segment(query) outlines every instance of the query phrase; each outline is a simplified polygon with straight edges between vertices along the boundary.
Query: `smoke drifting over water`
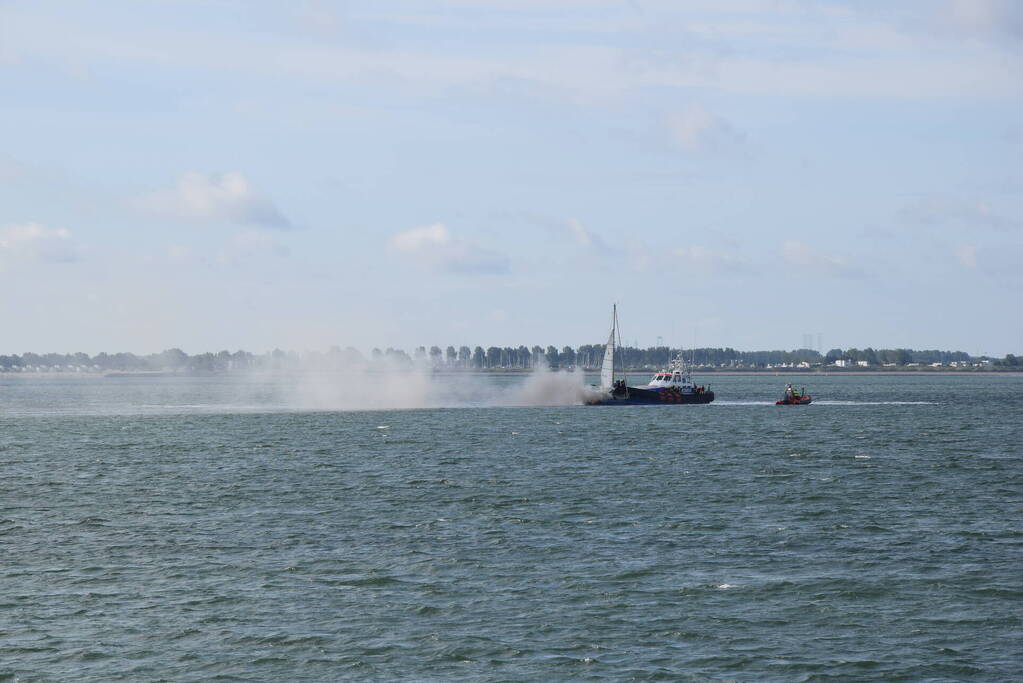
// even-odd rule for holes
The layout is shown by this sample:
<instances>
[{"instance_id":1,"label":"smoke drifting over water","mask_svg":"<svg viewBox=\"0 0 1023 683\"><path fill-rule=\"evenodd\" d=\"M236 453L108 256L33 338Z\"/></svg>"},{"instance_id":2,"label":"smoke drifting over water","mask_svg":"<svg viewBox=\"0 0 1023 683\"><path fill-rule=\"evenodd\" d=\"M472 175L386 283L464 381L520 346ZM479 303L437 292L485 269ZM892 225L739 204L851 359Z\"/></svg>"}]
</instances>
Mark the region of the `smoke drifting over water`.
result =
<instances>
[{"instance_id":1,"label":"smoke drifting over water","mask_svg":"<svg viewBox=\"0 0 1023 683\"><path fill-rule=\"evenodd\" d=\"M552 372L543 365L526 377L522 384L513 388L506 397L507 402L500 404L504 405L544 406L585 404L600 394L595 388L584 383L584 375L580 373Z\"/></svg>"},{"instance_id":2,"label":"smoke drifting over water","mask_svg":"<svg viewBox=\"0 0 1023 683\"><path fill-rule=\"evenodd\" d=\"M586 385L584 373L554 371L541 367L528 374L490 375L470 373L434 374L431 369L422 367L360 366L329 372L299 373L269 377L252 375L251 381L258 384L269 383L274 393L287 409L308 410L397 410L433 408L518 406L550 406L581 405L597 396L596 390Z\"/></svg>"},{"instance_id":3,"label":"smoke drifting over water","mask_svg":"<svg viewBox=\"0 0 1023 683\"><path fill-rule=\"evenodd\" d=\"M430 368L407 363L373 362L323 368L298 367L279 372L239 372L199 375L153 375L124 373L114 376L66 376L24 375L0 377L0 416L71 414L134 415L197 413L254 413L277 412L407 410L418 409L581 405L599 395L596 389L587 385L585 373L551 371L543 367L529 374L457 372L436 373ZM40 384L51 384L55 390L44 393L46 401L38 399Z\"/></svg>"}]
</instances>

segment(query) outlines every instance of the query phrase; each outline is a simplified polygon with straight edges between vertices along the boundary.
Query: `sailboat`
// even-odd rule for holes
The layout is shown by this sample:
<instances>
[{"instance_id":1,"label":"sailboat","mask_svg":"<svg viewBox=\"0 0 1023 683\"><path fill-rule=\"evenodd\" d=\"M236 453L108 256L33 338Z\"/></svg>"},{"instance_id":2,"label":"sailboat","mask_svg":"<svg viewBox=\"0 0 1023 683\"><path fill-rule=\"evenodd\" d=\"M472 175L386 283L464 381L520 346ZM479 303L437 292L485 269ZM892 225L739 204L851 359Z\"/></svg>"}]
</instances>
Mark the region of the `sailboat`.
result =
<instances>
[{"instance_id":1,"label":"sailboat","mask_svg":"<svg viewBox=\"0 0 1023 683\"><path fill-rule=\"evenodd\" d=\"M681 350L665 369L658 371L645 387L627 386L627 378L616 379L616 349L621 346L616 304L614 305L610 332L601 367L599 398L591 402L592 405L706 404L714 401L714 392L703 386L698 386L692 381L688 366Z\"/></svg>"}]
</instances>

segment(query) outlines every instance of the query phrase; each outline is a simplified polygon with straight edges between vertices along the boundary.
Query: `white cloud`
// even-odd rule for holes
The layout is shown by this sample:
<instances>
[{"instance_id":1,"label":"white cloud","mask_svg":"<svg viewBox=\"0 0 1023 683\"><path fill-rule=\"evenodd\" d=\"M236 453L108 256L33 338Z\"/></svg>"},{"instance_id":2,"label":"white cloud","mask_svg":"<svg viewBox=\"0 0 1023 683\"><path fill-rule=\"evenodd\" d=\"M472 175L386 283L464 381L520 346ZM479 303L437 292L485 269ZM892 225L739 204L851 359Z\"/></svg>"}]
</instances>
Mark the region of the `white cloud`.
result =
<instances>
[{"instance_id":1,"label":"white cloud","mask_svg":"<svg viewBox=\"0 0 1023 683\"><path fill-rule=\"evenodd\" d=\"M925 200L902 208L898 215L904 221L925 226L935 226L949 224L955 224L970 228L983 227L999 230L1009 230L1023 226L1023 220L1017 219L1001 214L986 201L967 201L943 198Z\"/></svg>"},{"instance_id":2,"label":"white cloud","mask_svg":"<svg viewBox=\"0 0 1023 683\"><path fill-rule=\"evenodd\" d=\"M727 46L737 24L734 12L711 13L704 21L694 20L691 8L667 8L657 21L630 19L630 39L620 47L579 40L573 27L587 17L577 11L560 11L566 37L554 42L497 43L493 49L467 47L460 53L410 48L369 50L364 42L313 44L307 39L238 35L198 31L190 33L186 48L177 31L144 27L129 33L67 23L25 12L11 13L7 50L12 59L39 59L86 68L110 60L283 79L304 79L316 82L361 82L435 93L437 88L519 81L539 84L579 99L623 97L640 88L707 88L727 92L775 96L790 95L895 97L996 95L1019 94L1023 88L1021 57L984 41L961 53L949 53L946 39L929 28L936 11L928 8L899 11L857 11L857 6L823 10L817 3L792 3L793 11L780 11L778 2L735 7L751 14L737 23L778 38L753 44L738 51L708 47L707 42ZM1022 13L1008 0L963 0L962 8L978 3L985 9L947 12L951 23L1023 35ZM503 26L515 18L534 26L537 18L512 11L492 17L485 9L466 18L475 27L489 19ZM874 36L884 32L883 41L894 40L885 26L918 28L907 40L880 46ZM846 40L842 51L834 49L846 31L870 34L866 43ZM312 6L313 24L329 26L334 19ZM683 47L660 50L653 48L671 38L677 46L679 35L694 38L682 42ZM813 20L833 15L834 30L819 30ZM384 16L376 19L397 29L401 18ZM811 61L806 55L826 54Z\"/></svg>"},{"instance_id":3,"label":"white cloud","mask_svg":"<svg viewBox=\"0 0 1023 683\"><path fill-rule=\"evenodd\" d=\"M244 175L239 172L229 172L221 174L206 174L195 170L182 175L174 189L157 192L141 198L136 202L139 208L154 213L194 221L224 221L280 229L288 229L292 227L291 223L266 196L254 189Z\"/></svg>"},{"instance_id":4,"label":"white cloud","mask_svg":"<svg viewBox=\"0 0 1023 683\"><path fill-rule=\"evenodd\" d=\"M848 264L843 259L819 251L799 241L786 241L782 247L782 257L787 264L810 273L848 277L860 275L858 269Z\"/></svg>"},{"instance_id":5,"label":"white cloud","mask_svg":"<svg viewBox=\"0 0 1023 683\"><path fill-rule=\"evenodd\" d=\"M307 1L296 10L296 17L302 27L315 35L333 39L341 33L344 23L339 13L333 8L320 1Z\"/></svg>"},{"instance_id":6,"label":"white cloud","mask_svg":"<svg viewBox=\"0 0 1023 683\"><path fill-rule=\"evenodd\" d=\"M67 263L77 261L79 257L79 249L68 230L63 228L48 228L35 222L26 224L10 225L0 229L0 261L12 262L27 261L35 261L57 263Z\"/></svg>"},{"instance_id":7,"label":"white cloud","mask_svg":"<svg viewBox=\"0 0 1023 683\"><path fill-rule=\"evenodd\" d=\"M508 312L502 309L492 309L486 316L489 322L496 323L504 323L509 320L509 316Z\"/></svg>"},{"instance_id":8,"label":"white cloud","mask_svg":"<svg viewBox=\"0 0 1023 683\"><path fill-rule=\"evenodd\" d=\"M668 270L672 272L695 272L706 275L724 275L755 271L756 267L747 259L737 253L695 245L666 248L654 248L633 241L627 249L626 261L631 269L640 273Z\"/></svg>"},{"instance_id":9,"label":"white cloud","mask_svg":"<svg viewBox=\"0 0 1023 683\"><path fill-rule=\"evenodd\" d=\"M566 225L569 232L577 243L582 246L591 246L593 243L593 238L583 224L578 220L573 218L568 220Z\"/></svg>"},{"instance_id":10,"label":"white cloud","mask_svg":"<svg viewBox=\"0 0 1023 683\"><path fill-rule=\"evenodd\" d=\"M164 251L164 255L168 263L176 265L184 265L193 263L196 258L195 250L191 247L186 245L170 244L165 247Z\"/></svg>"},{"instance_id":11,"label":"white cloud","mask_svg":"<svg viewBox=\"0 0 1023 683\"><path fill-rule=\"evenodd\" d=\"M438 223L415 228L399 233L392 237L389 243L396 250L404 252L415 252L450 244L451 238L445 225Z\"/></svg>"},{"instance_id":12,"label":"white cloud","mask_svg":"<svg viewBox=\"0 0 1023 683\"><path fill-rule=\"evenodd\" d=\"M961 265L967 268L974 269L977 267L977 248L973 245L962 245L956 249L955 254L957 259Z\"/></svg>"},{"instance_id":13,"label":"white cloud","mask_svg":"<svg viewBox=\"0 0 1023 683\"><path fill-rule=\"evenodd\" d=\"M617 250L609 246L600 235L593 232L588 228L579 220L574 217L560 224L568 233L574 242L579 246L587 250L596 252L599 255L606 258L617 256Z\"/></svg>"},{"instance_id":14,"label":"white cloud","mask_svg":"<svg viewBox=\"0 0 1023 683\"><path fill-rule=\"evenodd\" d=\"M216 265L239 265L269 257L282 258L290 256L290 249L280 241L278 234L264 230L248 230L233 235L217 247L198 248L189 245L173 244L166 245L158 257L171 265L181 267L208 267Z\"/></svg>"},{"instance_id":15,"label":"white cloud","mask_svg":"<svg viewBox=\"0 0 1023 683\"><path fill-rule=\"evenodd\" d=\"M276 236L265 231L247 231L235 234L226 248L222 251L221 256L230 260L236 260L243 257L270 255L280 257L288 256L290 251L286 245L282 244Z\"/></svg>"},{"instance_id":16,"label":"white cloud","mask_svg":"<svg viewBox=\"0 0 1023 683\"><path fill-rule=\"evenodd\" d=\"M29 171L25 165L12 159L0 157L0 181L11 182L18 180L28 175Z\"/></svg>"},{"instance_id":17,"label":"white cloud","mask_svg":"<svg viewBox=\"0 0 1023 683\"><path fill-rule=\"evenodd\" d=\"M443 223L436 223L397 233L388 242L388 248L428 267L457 274L497 274L507 272L509 268L508 259L502 254L480 247L465 240L453 237Z\"/></svg>"},{"instance_id":18,"label":"white cloud","mask_svg":"<svg viewBox=\"0 0 1023 683\"><path fill-rule=\"evenodd\" d=\"M1015 39L1023 38L1023 6L1016 0L949 0L942 9L941 20L948 27L966 34L982 37L995 36L1004 36Z\"/></svg>"},{"instance_id":19,"label":"white cloud","mask_svg":"<svg viewBox=\"0 0 1023 683\"><path fill-rule=\"evenodd\" d=\"M687 268L707 273L736 272L748 269L750 265L739 256L725 252L706 248L698 245L674 248L673 253L677 261L677 265Z\"/></svg>"},{"instance_id":20,"label":"white cloud","mask_svg":"<svg viewBox=\"0 0 1023 683\"><path fill-rule=\"evenodd\" d=\"M247 231L235 235L232 241L233 245L241 249L252 251L268 251L283 254L287 253L288 249L280 243L275 236L263 231Z\"/></svg>"},{"instance_id":21,"label":"white cloud","mask_svg":"<svg viewBox=\"0 0 1023 683\"><path fill-rule=\"evenodd\" d=\"M699 106L692 106L682 111L669 115L666 122L672 141L682 149L688 152L718 152L741 146L744 142L744 137L719 116Z\"/></svg>"}]
</instances>

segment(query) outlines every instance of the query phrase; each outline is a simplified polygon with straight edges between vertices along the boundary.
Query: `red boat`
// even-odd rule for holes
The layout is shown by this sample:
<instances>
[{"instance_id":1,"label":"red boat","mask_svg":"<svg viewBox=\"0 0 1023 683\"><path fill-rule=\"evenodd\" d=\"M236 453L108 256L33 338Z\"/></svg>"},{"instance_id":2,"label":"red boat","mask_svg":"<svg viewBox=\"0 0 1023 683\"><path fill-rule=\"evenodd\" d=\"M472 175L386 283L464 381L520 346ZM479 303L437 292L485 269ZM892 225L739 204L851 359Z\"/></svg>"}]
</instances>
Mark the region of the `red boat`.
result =
<instances>
[{"instance_id":1,"label":"red boat","mask_svg":"<svg viewBox=\"0 0 1023 683\"><path fill-rule=\"evenodd\" d=\"M812 396L805 394L805 388L798 391L793 388L789 383L786 387L783 399L776 401L775 405L803 405L810 404L812 400Z\"/></svg>"}]
</instances>

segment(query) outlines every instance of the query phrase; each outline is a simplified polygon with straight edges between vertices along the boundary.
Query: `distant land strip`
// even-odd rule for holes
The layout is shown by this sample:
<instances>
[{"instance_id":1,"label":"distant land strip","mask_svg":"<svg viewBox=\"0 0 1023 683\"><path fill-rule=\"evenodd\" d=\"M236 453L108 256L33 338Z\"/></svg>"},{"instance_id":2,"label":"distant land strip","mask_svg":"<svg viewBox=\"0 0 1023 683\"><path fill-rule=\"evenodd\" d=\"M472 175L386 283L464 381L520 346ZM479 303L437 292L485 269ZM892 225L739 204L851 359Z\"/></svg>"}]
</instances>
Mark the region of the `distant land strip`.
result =
<instances>
[{"instance_id":1,"label":"distant land strip","mask_svg":"<svg viewBox=\"0 0 1023 683\"><path fill-rule=\"evenodd\" d=\"M82 353L25 353L18 355L0 355L0 373L151 374L205 374L253 371L268 372L340 370L356 367L415 367L452 372L525 372L541 367L552 369L598 371L606 348L601 343L576 347L535 346L501 347L415 347L411 354L398 348L374 349L367 355L352 347L302 352L275 350L257 354L242 350L189 355L177 347L145 356L127 352L90 354ZM831 349L825 354L813 349L758 351L740 351L730 348L702 348L681 350L691 367L703 371L757 372L770 371L866 371L881 372L904 371L1023 371L1023 358L1010 353L1003 357L973 356L961 351L897 349ZM643 348L625 346L616 351L616 366L635 373L665 367L680 350L662 346Z\"/></svg>"}]
</instances>

